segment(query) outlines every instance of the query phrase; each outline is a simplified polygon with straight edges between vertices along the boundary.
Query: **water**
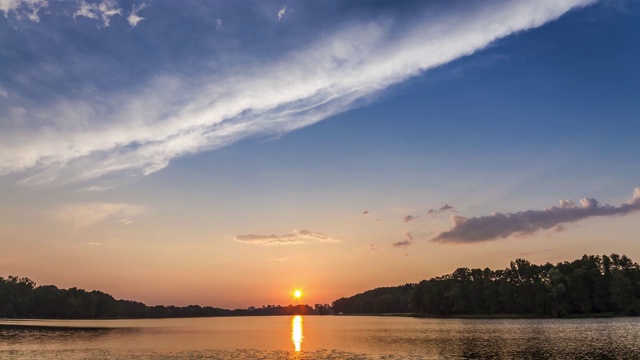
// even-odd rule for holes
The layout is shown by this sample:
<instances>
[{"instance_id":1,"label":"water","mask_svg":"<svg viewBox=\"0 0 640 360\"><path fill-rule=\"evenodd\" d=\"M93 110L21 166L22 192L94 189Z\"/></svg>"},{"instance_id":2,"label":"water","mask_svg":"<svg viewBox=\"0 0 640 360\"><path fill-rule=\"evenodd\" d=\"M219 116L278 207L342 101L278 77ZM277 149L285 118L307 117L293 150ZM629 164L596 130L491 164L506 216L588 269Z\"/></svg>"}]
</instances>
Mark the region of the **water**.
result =
<instances>
[{"instance_id":1,"label":"water","mask_svg":"<svg viewBox=\"0 0 640 360\"><path fill-rule=\"evenodd\" d=\"M0 359L346 359L640 359L640 318L584 319L471 320L459 319L422 319L397 317L333 316L276 317L247 317L135 320L52 321L42 320L0 320Z\"/></svg>"}]
</instances>

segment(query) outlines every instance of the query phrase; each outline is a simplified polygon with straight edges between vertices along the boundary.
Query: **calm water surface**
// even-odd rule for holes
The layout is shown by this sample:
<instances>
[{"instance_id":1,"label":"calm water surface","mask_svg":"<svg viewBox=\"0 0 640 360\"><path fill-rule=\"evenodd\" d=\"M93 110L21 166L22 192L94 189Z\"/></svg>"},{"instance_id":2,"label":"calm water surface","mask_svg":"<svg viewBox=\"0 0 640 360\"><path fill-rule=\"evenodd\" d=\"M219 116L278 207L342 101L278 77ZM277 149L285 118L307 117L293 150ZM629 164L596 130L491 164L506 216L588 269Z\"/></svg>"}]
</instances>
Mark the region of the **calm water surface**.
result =
<instances>
[{"instance_id":1,"label":"calm water surface","mask_svg":"<svg viewBox=\"0 0 640 360\"><path fill-rule=\"evenodd\" d=\"M73 321L23 320L0 320L0 359L267 359L640 359L640 318L508 320L424 319L396 317L294 316L181 319Z\"/></svg>"}]
</instances>

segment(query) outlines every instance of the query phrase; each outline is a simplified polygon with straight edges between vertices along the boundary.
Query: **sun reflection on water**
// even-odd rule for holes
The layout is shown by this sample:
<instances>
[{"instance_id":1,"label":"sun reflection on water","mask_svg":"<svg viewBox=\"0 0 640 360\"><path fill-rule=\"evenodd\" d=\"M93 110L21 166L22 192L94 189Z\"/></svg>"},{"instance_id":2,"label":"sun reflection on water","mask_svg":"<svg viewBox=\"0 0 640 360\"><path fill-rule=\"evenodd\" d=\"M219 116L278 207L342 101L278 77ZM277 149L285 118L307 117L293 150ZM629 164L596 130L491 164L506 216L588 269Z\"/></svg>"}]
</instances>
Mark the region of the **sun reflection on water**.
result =
<instances>
[{"instance_id":1,"label":"sun reflection on water","mask_svg":"<svg viewBox=\"0 0 640 360\"><path fill-rule=\"evenodd\" d=\"M295 348L296 353L297 352L301 351L301 345L304 339L303 332L303 321L302 316L297 315L292 318L291 329L291 338Z\"/></svg>"}]
</instances>

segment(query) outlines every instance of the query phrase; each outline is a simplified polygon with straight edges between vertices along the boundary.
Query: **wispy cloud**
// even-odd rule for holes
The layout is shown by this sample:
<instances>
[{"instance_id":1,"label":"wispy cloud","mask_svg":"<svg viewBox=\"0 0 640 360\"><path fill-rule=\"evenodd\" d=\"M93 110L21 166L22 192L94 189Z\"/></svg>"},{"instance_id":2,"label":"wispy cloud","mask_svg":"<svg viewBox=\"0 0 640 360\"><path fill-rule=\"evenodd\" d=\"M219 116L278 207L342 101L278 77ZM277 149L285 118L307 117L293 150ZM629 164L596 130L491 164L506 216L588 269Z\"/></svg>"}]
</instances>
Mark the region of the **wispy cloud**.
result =
<instances>
[{"instance_id":1,"label":"wispy cloud","mask_svg":"<svg viewBox=\"0 0 640 360\"><path fill-rule=\"evenodd\" d=\"M95 3L90 3L84 0L81 0L79 7L73 15L73 18L82 17L98 20L102 22L102 26L107 27L109 26L111 17L118 15L122 15L122 10L119 6L116 0L106 0ZM132 14L136 11L134 6L134 11Z\"/></svg>"},{"instance_id":2,"label":"wispy cloud","mask_svg":"<svg viewBox=\"0 0 640 360\"><path fill-rule=\"evenodd\" d=\"M117 222L125 226L130 225L134 223L134 221L128 218L124 218L126 219L122 219Z\"/></svg>"},{"instance_id":3,"label":"wispy cloud","mask_svg":"<svg viewBox=\"0 0 640 360\"><path fill-rule=\"evenodd\" d=\"M0 0L0 11L3 12L5 17L9 17L9 14L12 13L18 18L25 16L30 20L34 22L39 22L40 20L38 13L41 8L48 6L48 0Z\"/></svg>"},{"instance_id":4,"label":"wispy cloud","mask_svg":"<svg viewBox=\"0 0 640 360\"><path fill-rule=\"evenodd\" d=\"M456 215L451 218L454 225L451 230L443 232L430 241L444 243L471 243L502 239L514 235L524 236L532 234L540 230L553 229L560 231L564 230L562 224L575 222L592 217L603 216L625 215L640 210L640 187L635 189L632 198L619 206L613 206L605 204L600 204L597 200L588 198L581 199L579 206L570 200L562 200L559 205L542 210L529 210L513 213L496 213L487 216L468 218Z\"/></svg>"},{"instance_id":5,"label":"wispy cloud","mask_svg":"<svg viewBox=\"0 0 640 360\"><path fill-rule=\"evenodd\" d=\"M21 107L19 113L7 112L2 115L5 124L0 132L0 174L24 173L21 184L66 183L110 176L131 176L151 174L164 168L175 158L220 148L249 136L282 134L305 127L354 107L392 85L482 49L493 42L516 32L536 27L555 19L573 8L590 4L592 0L495 1L470 3L463 11L433 15L427 12L413 21L354 21L337 28L333 33L311 40L303 47L285 53L268 62L260 60L213 71L208 67L195 72L198 76L173 72L157 73L143 84L129 84L116 92L100 91L99 98L80 91L42 106ZM110 17L122 14L114 0L91 4L82 0L74 16L93 18L108 26Z\"/></svg>"},{"instance_id":6,"label":"wispy cloud","mask_svg":"<svg viewBox=\"0 0 640 360\"><path fill-rule=\"evenodd\" d=\"M238 242L259 245L265 245L269 246L276 245L296 245L310 242L323 243L331 243L340 242L340 240L332 238L330 236L320 233L314 232L307 230L294 230L293 232L281 235L271 234L267 235L255 234L238 235L234 237L234 240Z\"/></svg>"},{"instance_id":7,"label":"wispy cloud","mask_svg":"<svg viewBox=\"0 0 640 360\"><path fill-rule=\"evenodd\" d=\"M92 202L90 203L79 203L67 204L51 211L51 215L58 220L72 224L74 228L78 229L95 225L109 218L127 216L131 216L143 213L144 207L142 206L124 203L110 203ZM127 218L117 221L125 225L132 223L132 220Z\"/></svg>"},{"instance_id":8,"label":"wispy cloud","mask_svg":"<svg viewBox=\"0 0 640 360\"><path fill-rule=\"evenodd\" d=\"M100 192L105 191L110 189L107 187L95 185L93 185L77 190L80 192Z\"/></svg>"},{"instance_id":9,"label":"wispy cloud","mask_svg":"<svg viewBox=\"0 0 640 360\"><path fill-rule=\"evenodd\" d=\"M137 24L141 21L146 19L138 15L138 12L142 10L148 6L148 5L143 3L143 4L138 5L134 5L128 17L127 18L128 23L133 27L137 26Z\"/></svg>"},{"instance_id":10,"label":"wispy cloud","mask_svg":"<svg viewBox=\"0 0 640 360\"><path fill-rule=\"evenodd\" d=\"M277 14L278 21L279 21L285 16L287 8L285 5L284 7L279 10Z\"/></svg>"}]
</instances>

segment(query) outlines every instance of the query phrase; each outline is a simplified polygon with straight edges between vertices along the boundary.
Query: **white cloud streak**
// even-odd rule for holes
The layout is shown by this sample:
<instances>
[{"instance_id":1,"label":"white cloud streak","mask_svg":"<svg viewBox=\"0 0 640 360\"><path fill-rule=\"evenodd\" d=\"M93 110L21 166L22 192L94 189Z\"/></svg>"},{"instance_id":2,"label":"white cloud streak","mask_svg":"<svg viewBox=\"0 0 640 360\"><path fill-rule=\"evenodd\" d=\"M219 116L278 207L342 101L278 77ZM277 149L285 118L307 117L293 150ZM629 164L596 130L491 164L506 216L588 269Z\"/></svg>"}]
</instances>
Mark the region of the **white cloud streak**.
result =
<instances>
[{"instance_id":1,"label":"white cloud streak","mask_svg":"<svg viewBox=\"0 0 640 360\"><path fill-rule=\"evenodd\" d=\"M238 242L259 245L271 246L284 245L296 245L310 242L321 243L333 243L340 242L340 240L335 239L323 234L306 230L295 230L292 232L287 234L279 235L272 234L268 235L250 234L234 236L234 240Z\"/></svg>"},{"instance_id":2,"label":"white cloud streak","mask_svg":"<svg viewBox=\"0 0 640 360\"><path fill-rule=\"evenodd\" d=\"M592 217L603 216L621 216L640 210L640 187L635 189L632 199L619 206L603 205L594 199L586 198L580 200L580 206L569 200L562 200L559 205L542 210L529 210L513 213L497 213L487 216L468 218L456 215L452 216L453 228L438 235L431 240L440 243L472 243L503 239L513 235L520 236L530 235L540 230L545 230L554 228L558 231L564 231L562 224L575 222Z\"/></svg>"},{"instance_id":3,"label":"white cloud streak","mask_svg":"<svg viewBox=\"0 0 640 360\"><path fill-rule=\"evenodd\" d=\"M25 173L21 184L66 183L110 176L147 175L164 168L175 158L216 149L250 136L269 134L283 134L315 123L356 106L356 101L368 98L393 85L431 69L482 49L496 40L517 32L539 26L560 16L573 8L590 4L593 0L556 0L510 1L476 2L463 13L452 14L417 22L399 35L390 30L391 23L374 22L352 25L269 64L260 63L240 69L229 69L216 75L203 74L196 79L172 75L158 76L141 89L107 97L99 104L80 99L68 99L46 108L30 109L23 116L42 127L17 127L0 132L0 174ZM113 2L105 1L99 4L109 4L98 8L83 1L79 16L101 18L107 27L109 17L119 13Z\"/></svg>"},{"instance_id":4,"label":"white cloud streak","mask_svg":"<svg viewBox=\"0 0 640 360\"><path fill-rule=\"evenodd\" d=\"M122 15L122 10L119 6L116 0L106 0L96 3L89 3L84 0L81 0L79 9L73 14L73 18L80 17L86 17L92 19L100 20L102 22L102 26L107 27L109 26L111 17L118 15Z\"/></svg>"},{"instance_id":5,"label":"white cloud streak","mask_svg":"<svg viewBox=\"0 0 640 360\"><path fill-rule=\"evenodd\" d=\"M52 216L60 221L72 224L75 229L83 228L95 225L109 218L128 216L133 216L141 213L145 210L142 206L124 203L110 203L92 202L90 203L77 203L67 204L58 208L51 212ZM127 225L133 222L131 219L125 219L117 222ZM127 220L128 223L122 222Z\"/></svg>"},{"instance_id":6,"label":"white cloud streak","mask_svg":"<svg viewBox=\"0 0 640 360\"><path fill-rule=\"evenodd\" d=\"M277 16L279 22L286 14L287 7L285 5L283 8L278 11Z\"/></svg>"},{"instance_id":7,"label":"white cloud streak","mask_svg":"<svg viewBox=\"0 0 640 360\"><path fill-rule=\"evenodd\" d=\"M13 12L19 19L24 15L30 20L34 22L39 22L40 20L38 13L41 8L48 6L48 0L0 0L0 11L3 12L5 17L9 17L9 13Z\"/></svg>"}]
</instances>

